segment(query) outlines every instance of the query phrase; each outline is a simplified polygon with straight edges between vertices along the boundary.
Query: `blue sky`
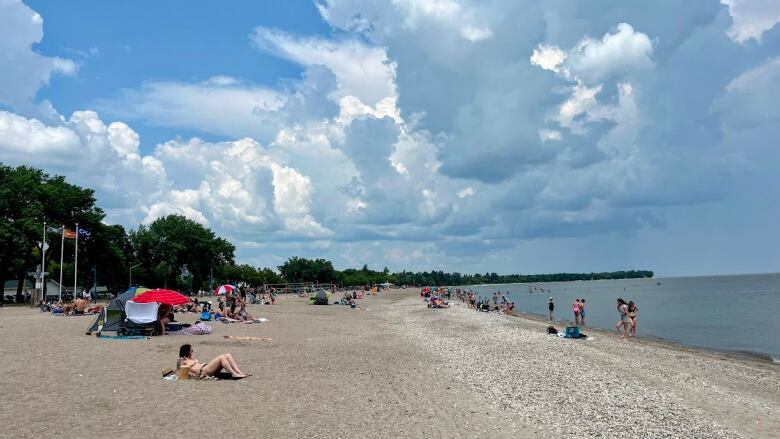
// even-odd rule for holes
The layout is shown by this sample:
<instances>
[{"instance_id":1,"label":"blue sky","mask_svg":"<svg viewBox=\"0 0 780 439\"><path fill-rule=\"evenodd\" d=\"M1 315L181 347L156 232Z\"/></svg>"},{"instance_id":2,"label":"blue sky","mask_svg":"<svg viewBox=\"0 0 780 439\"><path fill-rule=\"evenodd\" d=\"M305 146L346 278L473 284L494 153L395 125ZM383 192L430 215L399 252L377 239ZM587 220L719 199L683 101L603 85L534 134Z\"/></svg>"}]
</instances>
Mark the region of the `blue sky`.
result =
<instances>
[{"instance_id":1,"label":"blue sky","mask_svg":"<svg viewBox=\"0 0 780 439\"><path fill-rule=\"evenodd\" d=\"M780 0L625 1L566 2L437 0L234 2L59 2L0 0L0 162L38 166L95 190L109 221L131 228L175 212L205 224L237 244L239 261L274 267L290 256L326 257L342 268L367 263L376 268L516 273L652 269L663 276L780 271L780 194L780 128L776 122L780 116Z\"/></svg>"}]
</instances>

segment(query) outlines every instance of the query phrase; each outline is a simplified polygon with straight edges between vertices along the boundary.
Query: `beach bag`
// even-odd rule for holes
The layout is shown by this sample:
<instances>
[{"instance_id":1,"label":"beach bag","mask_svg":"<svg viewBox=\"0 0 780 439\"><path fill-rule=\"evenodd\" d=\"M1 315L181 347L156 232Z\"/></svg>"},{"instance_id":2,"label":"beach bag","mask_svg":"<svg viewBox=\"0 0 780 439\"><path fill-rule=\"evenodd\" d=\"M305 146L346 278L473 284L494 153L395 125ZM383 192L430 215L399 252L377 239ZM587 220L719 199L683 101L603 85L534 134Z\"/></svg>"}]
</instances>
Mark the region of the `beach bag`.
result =
<instances>
[{"instance_id":1,"label":"beach bag","mask_svg":"<svg viewBox=\"0 0 780 439\"><path fill-rule=\"evenodd\" d=\"M578 326L567 326L565 329L565 337L568 338L578 338L580 337L579 328Z\"/></svg>"},{"instance_id":2,"label":"beach bag","mask_svg":"<svg viewBox=\"0 0 780 439\"><path fill-rule=\"evenodd\" d=\"M558 333L558 332L555 327L551 326L550 325L547 329L547 334L552 334L554 335Z\"/></svg>"},{"instance_id":3,"label":"beach bag","mask_svg":"<svg viewBox=\"0 0 780 439\"><path fill-rule=\"evenodd\" d=\"M205 310L201 313L200 320L205 321L210 321L211 319L211 315L210 311L206 310Z\"/></svg>"}]
</instances>

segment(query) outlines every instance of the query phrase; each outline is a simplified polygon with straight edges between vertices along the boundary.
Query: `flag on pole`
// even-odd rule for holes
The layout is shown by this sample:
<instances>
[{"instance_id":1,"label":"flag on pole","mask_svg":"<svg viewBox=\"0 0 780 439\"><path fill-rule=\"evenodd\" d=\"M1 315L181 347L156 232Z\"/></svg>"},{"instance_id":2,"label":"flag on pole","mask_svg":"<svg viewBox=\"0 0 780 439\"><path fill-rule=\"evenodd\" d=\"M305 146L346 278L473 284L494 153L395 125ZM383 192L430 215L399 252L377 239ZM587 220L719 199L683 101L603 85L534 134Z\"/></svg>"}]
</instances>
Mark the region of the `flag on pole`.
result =
<instances>
[{"instance_id":1,"label":"flag on pole","mask_svg":"<svg viewBox=\"0 0 780 439\"><path fill-rule=\"evenodd\" d=\"M78 234L83 238L89 238L91 237L91 233L88 231L84 229L79 228L78 230Z\"/></svg>"},{"instance_id":2,"label":"flag on pole","mask_svg":"<svg viewBox=\"0 0 780 439\"><path fill-rule=\"evenodd\" d=\"M69 228L64 227L63 230L63 236L67 239L76 239L77 237L77 233L74 231L67 229Z\"/></svg>"},{"instance_id":3,"label":"flag on pole","mask_svg":"<svg viewBox=\"0 0 780 439\"><path fill-rule=\"evenodd\" d=\"M62 228L61 227L57 227L47 226L46 228L47 232L52 233L60 233L62 232Z\"/></svg>"}]
</instances>

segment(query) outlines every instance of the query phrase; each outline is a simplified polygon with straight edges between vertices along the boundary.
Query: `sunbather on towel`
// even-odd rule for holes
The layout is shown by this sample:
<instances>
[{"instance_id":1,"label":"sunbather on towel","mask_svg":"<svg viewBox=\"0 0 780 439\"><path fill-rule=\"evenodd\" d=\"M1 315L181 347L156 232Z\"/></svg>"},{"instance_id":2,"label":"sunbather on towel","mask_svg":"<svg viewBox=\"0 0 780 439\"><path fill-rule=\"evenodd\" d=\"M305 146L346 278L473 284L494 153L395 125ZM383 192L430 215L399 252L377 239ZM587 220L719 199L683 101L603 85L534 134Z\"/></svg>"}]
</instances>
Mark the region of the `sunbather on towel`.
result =
<instances>
[{"instance_id":1,"label":"sunbather on towel","mask_svg":"<svg viewBox=\"0 0 780 439\"><path fill-rule=\"evenodd\" d=\"M240 379L248 376L241 371L236 362L230 353L226 353L218 356L207 363L202 363L193 357L193 350L190 344L185 344L180 347L179 355L179 359L177 363L177 369L183 366L189 367L190 376L197 378L201 378L215 376L223 369L230 373L233 379Z\"/></svg>"},{"instance_id":2,"label":"sunbather on towel","mask_svg":"<svg viewBox=\"0 0 780 439\"><path fill-rule=\"evenodd\" d=\"M246 310L246 302L242 299L238 315L239 319L243 321L254 322L256 319L253 315L249 314Z\"/></svg>"}]
</instances>

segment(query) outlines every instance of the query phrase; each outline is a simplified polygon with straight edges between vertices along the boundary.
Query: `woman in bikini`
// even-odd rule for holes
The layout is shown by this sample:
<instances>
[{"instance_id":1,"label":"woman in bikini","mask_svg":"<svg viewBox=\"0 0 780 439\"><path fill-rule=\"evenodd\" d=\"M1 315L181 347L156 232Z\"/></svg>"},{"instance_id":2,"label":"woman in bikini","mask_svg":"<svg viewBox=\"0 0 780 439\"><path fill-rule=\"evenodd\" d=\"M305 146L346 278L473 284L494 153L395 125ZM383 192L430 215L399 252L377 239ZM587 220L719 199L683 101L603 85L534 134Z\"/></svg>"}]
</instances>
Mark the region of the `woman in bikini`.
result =
<instances>
[{"instance_id":1,"label":"woman in bikini","mask_svg":"<svg viewBox=\"0 0 780 439\"><path fill-rule=\"evenodd\" d=\"M633 301L629 301L627 307L627 314L630 321L629 335L627 336L632 337L636 336L637 316L638 308Z\"/></svg>"},{"instance_id":2,"label":"woman in bikini","mask_svg":"<svg viewBox=\"0 0 780 439\"><path fill-rule=\"evenodd\" d=\"M180 357L177 363L177 370L181 367L189 367L189 373L191 377L198 378L211 377L215 376L223 369L230 373L233 379L241 379L249 376L241 371L236 362L230 353L226 353L218 356L207 363L202 363L193 358L193 350L190 344L185 344L180 347L179 356Z\"/></svg>"},{"instance_id":3,"label":"woman in bikini","mask_svg":"<svg viewBox=\"0 0 780 439\"><path fill-rule=\"evenodd\" d=\"M617 309L620 315L620 319L616 325L616 329L621 339L629 335L629 330L630 320L628 316L628 304L621 298L617 298Z\"/></svg>"},{"instance_id":4,"label":"woman in bikini","mask_svg":"<svg viewBox=\"0 0 780 439\"><path fill-rule=\"evenodd\" d=\"M580 324L580 315L581 305L579 299L576 299L574 303L572 305L572 309L574 316L575 321L575 325L579 326Z\"/></svg>"}]
</instances>

